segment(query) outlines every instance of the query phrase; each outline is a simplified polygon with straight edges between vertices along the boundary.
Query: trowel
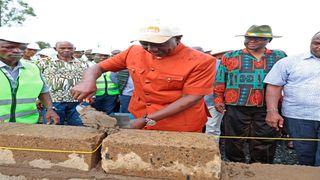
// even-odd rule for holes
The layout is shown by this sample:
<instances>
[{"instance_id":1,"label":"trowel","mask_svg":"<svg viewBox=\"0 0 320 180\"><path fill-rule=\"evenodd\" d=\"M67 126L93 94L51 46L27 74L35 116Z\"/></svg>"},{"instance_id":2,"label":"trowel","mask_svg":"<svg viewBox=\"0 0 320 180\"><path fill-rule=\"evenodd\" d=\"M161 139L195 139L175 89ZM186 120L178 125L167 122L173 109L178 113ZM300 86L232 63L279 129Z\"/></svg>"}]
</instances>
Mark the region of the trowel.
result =
<instances>
[{"instance_id":1,"label":"trowel","mask_svg":"<svg viewBox=\"0 0 320 180\"><path fill-rule=\"evenodd\" d=\"M116 118L117 120L117 126L119 126L119 128L128 129L132 128L130 126L130 119L128 113L113 113L115 114L111 114L110 116Z\"/></svg>"}]
</instances>

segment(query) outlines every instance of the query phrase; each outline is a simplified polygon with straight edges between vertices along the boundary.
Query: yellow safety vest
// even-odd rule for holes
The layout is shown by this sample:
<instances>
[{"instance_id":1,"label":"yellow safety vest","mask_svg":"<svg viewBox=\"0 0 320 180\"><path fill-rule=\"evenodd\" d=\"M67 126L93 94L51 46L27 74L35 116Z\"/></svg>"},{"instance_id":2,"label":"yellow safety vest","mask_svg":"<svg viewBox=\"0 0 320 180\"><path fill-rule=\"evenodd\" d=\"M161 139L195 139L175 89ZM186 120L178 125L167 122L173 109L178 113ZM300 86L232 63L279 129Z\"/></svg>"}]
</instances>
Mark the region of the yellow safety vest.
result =
<instances>
[{"instance_id":1,"label":"yellow safety vest","mask_svg":"<svg viewBox=\"0 0 320 180\"><path fill-rule=\"evenodd\" d=\"M105 73L103 73L96 81L97 90L96 92L96 96L101 96L105 94L106 90L106 84Z\"/></svg>"},{"instance_id":2,"label":"yellow safety vest","mask_svg":"<svg viewBox=\"0 0 320 180\"><path fill-rule=\"evenodd\" d=\"M105 94L107 92L108 95L116 95L120 94L120 92L117 84L116 84L112 82L110 76L111 78L111 72L107 72L103 74L97 79L96 84L97 87L96 96L101 96Z\"/></svg>"},{"instance_id":3,"label":"yellow safety vest","mask_svg":"<svg viewBox=\"0 0 320 180\"><path fill-rule=\"evenodd\" d=\"M35 65L30 62L28 62L22 60L20 61L24 67L20 69L20 73L17 82L17 88L13 89L11 86L10 81L4 73L5 72L0 71L0 106L0 121L11 122L23 123L28 124L36 124L38 121L39 114L36 107L36 100L40 93L43 87L44 83L41 78L39 68Z\"/></svg>"}]
</instances>

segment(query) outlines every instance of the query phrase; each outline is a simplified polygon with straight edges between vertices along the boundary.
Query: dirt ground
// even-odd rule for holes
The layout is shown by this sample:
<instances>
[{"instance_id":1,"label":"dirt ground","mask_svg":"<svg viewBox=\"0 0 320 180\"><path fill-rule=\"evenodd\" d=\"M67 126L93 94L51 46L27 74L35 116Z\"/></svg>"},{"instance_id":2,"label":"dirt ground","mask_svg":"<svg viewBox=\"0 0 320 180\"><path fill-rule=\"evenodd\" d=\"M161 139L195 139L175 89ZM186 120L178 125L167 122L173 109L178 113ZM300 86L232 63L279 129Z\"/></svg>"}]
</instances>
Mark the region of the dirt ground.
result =
<instances>
[{"instance_id":1,"label":"dirt ground","mask_svg":"<svg viewBox=\"0 0 320 180\"><path fill-rule=\"evenodd\" d=\"M248 180L246 179L258 180L318 180L320 176L320 172L319 168L315 167L292 165L250 164L223 162L222 167L221 180ZM91 179L100 180L104 179L127 180L144 180L150 178L132 177L125 176L119 175L108 175L101 169L101 165L97 167L88 172L70 171L71 170L65 171L51 169L49 170L41 170L33 168L17 168L2 166L0 166L0 179L18 180L33 179L59 179L63 180L78 179Z\"/></svg>"},{"instance_id":2,"label":"dirt ground","mask_svg":"<svg viewBox=\"0 0 320 180\"><path fill-rule=\"evenodd\" d=\"M222 171L221 180L246 180L250 179L259 180L312 180L319 180L320 176L320 171L319 167L301 166L297 165L293 165L263 164L247 164L239 163L223 162L222 167Z\"/></svg>"}]
</instances>

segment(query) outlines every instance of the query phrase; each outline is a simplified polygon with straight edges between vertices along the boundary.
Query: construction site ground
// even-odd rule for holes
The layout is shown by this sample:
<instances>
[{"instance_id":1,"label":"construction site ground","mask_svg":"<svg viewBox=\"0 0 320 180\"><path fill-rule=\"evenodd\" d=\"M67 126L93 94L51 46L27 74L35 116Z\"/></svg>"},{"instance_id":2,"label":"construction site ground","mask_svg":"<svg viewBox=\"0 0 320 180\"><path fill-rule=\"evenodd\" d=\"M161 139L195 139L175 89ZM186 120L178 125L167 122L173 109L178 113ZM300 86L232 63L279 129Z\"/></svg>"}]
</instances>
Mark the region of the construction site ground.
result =
<instances>
[{"instance_id":1,"label":"construction site ground","mask_svg":"<svg viewBox=\"0 0 320 180\"><path fill-rule=\"evenodd\" d=\"M318 180L320 176L319 168L315 167L302 166L294 165L277 165L255 164L244 164L240 163L222 162L222 169L221 180L248 180L246 179L262 180ZM50 169L44 170L40 170L36 168L21 168L17 169L12 167L0 166L0 179L9 180L41 179L53 179L57 180L70 179L90 179L101 180L105 179L126 180L139 180L150 179L148 178L136 177L132 177L120 175L116 175L106 174L101 167L99 163L97 167L88 172L82 172L69 170L65 171Z\"/></svg>"},{"instance_id":2,"label":"construction site ground","mask_svg":"<svg viewBox=\"0 0 320 180\"><path fill-rule=\"evenodd\" d=\"M38 152L18 151L12 149L13 156L8 156L6 148L0 148L2 154L0 160L0 180L27 180L31 179L52 180L80 180L84 179L95 180L109 179L122 180L130 179L134 180L151 179L151 178L138 177L128 176L127 173L119 174L107 174L99 161L100 153L100 149L94 153L83 155L82 164L87 165L83 168L79 167L78 161L70 161L80 159L65 155L65 153ZM77 149L89 151L93 150L101 141L104 137L104 133L93 129L62 126L29 125L17 124L1 124L0 129L0 133L1 137L0 142L2 147L6 146L19 147L27 147L75 150ZM225 180L245 180L249 179L258 180L318 180L320 176L320 172L318 167L291 165L269 164L251 164L237 163L222 161L221 168L220 179ZM110 135L112 142L120 148L123 153L128 144L141 146L144 152L153 142L153 138L147 140L150 143L143 143L137 140L131 140L138 135L147 139L146 137L153 137L161 142L159 146L153 146L156 148L161 148L176 147L169 150L167 154L163 155L161 159L164 163L167 158L177 158L176 150L180 146L186 148L185 145L192 146L197 146L190 151L195 151L199 147L204 149L199 157L204 156L207 152L208 143L204 140L209 140L207 135L195 134L182 134L170 135L169 132L153 132L149 131L136 133L132 130L119 131L122 137L118 134ZM37 158L39 164L34 165L30 161ZM213 151L220 156L217 145ZM40 157L52 162L47 164L44 160L39 161ZM120 145L127 138L127 145ZM164 175L160 179L172 179ZM171 137L171 139L165 138L162 137ZM154 145L159 145L159 143L154 143ZM194 162L199 162L195 158ZM60 162L70 162L68 164ZM51 167L43 168L47 165ZM168 140L173 143L167 143ZM196 144L190 144L191 141ZM191 180L194 178L186 178Z\"/></svg>"}]
</instances>

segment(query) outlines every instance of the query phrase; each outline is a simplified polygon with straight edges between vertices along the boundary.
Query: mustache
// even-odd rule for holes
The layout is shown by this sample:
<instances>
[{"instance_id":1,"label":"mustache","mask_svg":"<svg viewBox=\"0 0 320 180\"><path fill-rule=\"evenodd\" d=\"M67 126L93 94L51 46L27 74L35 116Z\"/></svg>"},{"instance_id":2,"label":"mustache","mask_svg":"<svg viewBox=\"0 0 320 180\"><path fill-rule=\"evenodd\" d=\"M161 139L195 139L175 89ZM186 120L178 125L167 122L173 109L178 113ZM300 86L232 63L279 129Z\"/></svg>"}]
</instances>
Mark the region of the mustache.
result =
<instances>
[{"instance_id":1,"label":"mustache","mask_svg":"<svg viewBox=\"0 0 320 180\"><path fill-rule=\"evenodd\" d=\"M13 54L7 56L9 57L22 57L24 55L21 53L17 54Z\"/></svg>"}]
</instances>

